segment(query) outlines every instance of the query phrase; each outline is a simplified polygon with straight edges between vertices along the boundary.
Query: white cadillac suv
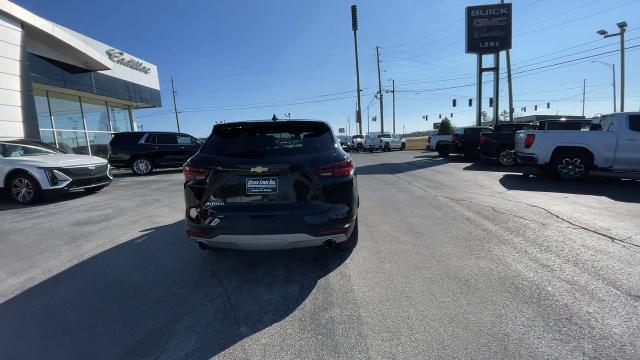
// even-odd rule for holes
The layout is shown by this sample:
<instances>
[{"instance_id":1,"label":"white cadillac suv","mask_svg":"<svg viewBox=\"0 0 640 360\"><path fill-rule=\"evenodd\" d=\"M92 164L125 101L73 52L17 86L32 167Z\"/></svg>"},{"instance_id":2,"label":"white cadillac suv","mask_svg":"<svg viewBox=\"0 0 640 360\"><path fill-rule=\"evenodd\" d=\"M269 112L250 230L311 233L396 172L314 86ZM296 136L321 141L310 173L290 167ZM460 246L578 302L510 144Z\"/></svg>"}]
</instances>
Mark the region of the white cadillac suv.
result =
<instances>
[{"instance_id":1,"label":"white cadillac suv","mask_svg":"<svg viewBox=\"0 0 640 360\"><path fill-rule=\"evenodd\" d=\"M34 140L19 139L15 140L0 141L0 190L5 190L12 199L22 204L32 204L41 199L45 193L55 193L81 189L92 192L100 190L110 184L112 180L111 170L107 161L99 157L76 154L68 154L57 148L42 142Z\"/></svg>"}]
</instances>

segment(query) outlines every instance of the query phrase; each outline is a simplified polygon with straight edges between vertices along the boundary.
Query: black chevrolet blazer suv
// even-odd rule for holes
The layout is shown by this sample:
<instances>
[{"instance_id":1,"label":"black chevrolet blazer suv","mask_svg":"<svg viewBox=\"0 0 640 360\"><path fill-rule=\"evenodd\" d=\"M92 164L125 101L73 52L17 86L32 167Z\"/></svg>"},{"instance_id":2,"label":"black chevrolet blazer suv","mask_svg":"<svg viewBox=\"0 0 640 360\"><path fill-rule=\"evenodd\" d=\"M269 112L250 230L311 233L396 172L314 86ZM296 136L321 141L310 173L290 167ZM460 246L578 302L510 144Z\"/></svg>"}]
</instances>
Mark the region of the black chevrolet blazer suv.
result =
<instances>
[{"instance_id":1,"label":"black chevrolet blazer suv","mask_svg":"<svg viewBox=\"0 0 640 360\"><path fill-rule=\"evenodd\" d=\"M317 246L347 250L355 248L358 240L358 202L357 178L350 154L343 151L326 122L316 121L289 120L241 122L218 124L200 150L184 166L185 219L187 235L196 241L201 249L219 248L252 249L278 249Z\"/></svg>"}]
</instances>

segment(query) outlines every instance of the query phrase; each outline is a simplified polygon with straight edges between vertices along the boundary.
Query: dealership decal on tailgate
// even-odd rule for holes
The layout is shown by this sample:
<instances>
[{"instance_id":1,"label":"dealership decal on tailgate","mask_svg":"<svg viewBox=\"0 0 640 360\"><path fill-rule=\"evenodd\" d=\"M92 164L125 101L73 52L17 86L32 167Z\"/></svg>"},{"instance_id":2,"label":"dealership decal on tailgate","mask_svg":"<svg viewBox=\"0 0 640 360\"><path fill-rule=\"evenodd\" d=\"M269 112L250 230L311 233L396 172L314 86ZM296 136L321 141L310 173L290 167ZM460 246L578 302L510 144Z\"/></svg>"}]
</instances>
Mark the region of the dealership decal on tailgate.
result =
<instances>
[{"instance_id":1,"label":"dealership decal on tailgate","mask_svg":"<svg viewBox=\"0 0 640 360\"><path fill-rule=\"evenodd\" d=\"M277 178L246 178L246 194L255 194L276 193L278 188Z\"/></svg>"}]
</instances>

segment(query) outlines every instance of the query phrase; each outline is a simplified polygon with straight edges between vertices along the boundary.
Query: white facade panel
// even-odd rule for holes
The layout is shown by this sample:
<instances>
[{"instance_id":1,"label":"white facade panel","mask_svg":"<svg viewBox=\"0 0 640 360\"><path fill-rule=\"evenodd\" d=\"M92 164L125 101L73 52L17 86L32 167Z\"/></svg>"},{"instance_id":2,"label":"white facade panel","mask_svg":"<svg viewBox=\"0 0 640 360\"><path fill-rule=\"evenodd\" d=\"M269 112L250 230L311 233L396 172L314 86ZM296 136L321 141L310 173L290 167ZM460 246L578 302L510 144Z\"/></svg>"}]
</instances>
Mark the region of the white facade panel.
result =
<instances>
[{"instance_id":1,"label":"white facade panel","mask_svg":"<svg viewBox=\"0 0 640 360\"><path fill-rule=\"evenodd\" d=\"M21 103L20 64L22 31L20 22L12 18L4 16L0 13L0 39L6 39L10 42L0 42L0 75L0 137L4 138L11 137L22 137L24 134Z\"/></svg>"},{"instance_id":2,"label":"white facade panel","mask_svg":"<svg viewBox=\"0 0 640 360\"><path fill-rule=\"evenodd\" d=\"M5 139L20 138L24 137L24 130L23 126L22 121L17 122L11 121L0 120L0 139Z\"/></svg>"},{"instance_id":3,"label":"white facade panel","mask_svg":"<svg viewBox=\"0 0 640 360\"><path fill-rule=\"evenodd\" d=\"M0 71L0 88L9 90L13 90L20 91L21 87L20 81L20 77L12 74L8 74L2 71Z\"/></svg>"}]
</instances>

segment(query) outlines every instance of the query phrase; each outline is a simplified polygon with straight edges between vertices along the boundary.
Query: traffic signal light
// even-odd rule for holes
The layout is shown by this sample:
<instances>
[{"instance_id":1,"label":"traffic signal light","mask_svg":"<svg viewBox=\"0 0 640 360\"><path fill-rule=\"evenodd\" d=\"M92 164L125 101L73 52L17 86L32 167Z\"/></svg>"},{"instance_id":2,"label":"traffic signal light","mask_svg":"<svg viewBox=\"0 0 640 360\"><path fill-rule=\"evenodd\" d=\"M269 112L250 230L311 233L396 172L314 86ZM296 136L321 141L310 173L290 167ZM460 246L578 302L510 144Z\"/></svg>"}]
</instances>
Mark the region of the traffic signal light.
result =
<instances>
[{"instance_id":1,"label":"traffic signal light","mask_svg":"<svg viewBox=\"0 0 640 360\"><path fill-rule=\"evenodd\" d=\"M472 104L472 99L469 99L468 102L468 106L470 107L474 106Z\"/></svg>"},{"instance_id":2,"label":"traffic signal light","mask_svg":"<svg viewBox=\"0 0 640 360\"><path fill-rule=\"evenodd\" d=\"M442 117L442 114L439 114L439 119L443 118Z\"/></svg>"},{"instance_id":3,"label":"traffic signal light","mask_svg":"<svg viewBox=\"0 0 640 360\"><path fill-rule=\"evenodd\" d=\"M450 116L452 118L453 118L453 114L455 113L451 113Z\"/></svg>"},{"instance_id":4,"label":"traffic signal light","mask_svg":"<svg viewBox=\"0 0 640 360\"><path fill-rule=\"evenodd\" d=\"M550 107L550 102L546 102L548 103L546 105L548 110Z\"/></svg>"},{"instance_id":5,"label":"traffic signal light","mask_svg":"<svg viewBox=\"0 0 640 360\"><path fill-rule=\"evenodd\" d=\"M453 99L453 107L456 107L457 106L457 102L456 99Z\"/></svg>"},{"instance_id":6,"label":"traffic signal light","mask_svg":"<svg viewBox=\"0 0 640 360\"><path fill-rule=\"evenodd\" d=\"M534 111L537 111L538 105L535 105L534 107Z\"/></svg>"},{"instance_id":7,"label":"traffic signal light","mask_svg":"<svg viewBox=\"0 0 640 360\"><path fill-rule=\"evenodd\" d=\"M489 99L489 107L493 107L493 103L494 101L492 97L490 98Z\"/></svg>"}]
</instances>

